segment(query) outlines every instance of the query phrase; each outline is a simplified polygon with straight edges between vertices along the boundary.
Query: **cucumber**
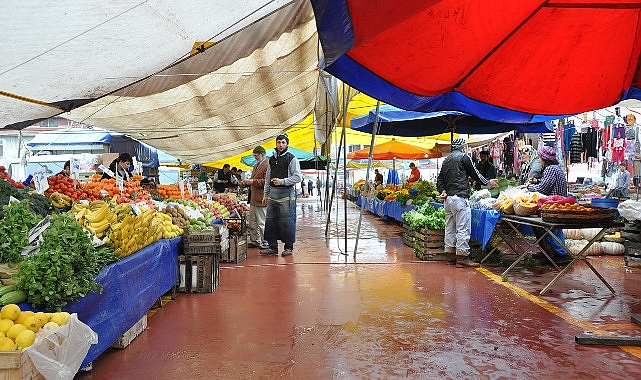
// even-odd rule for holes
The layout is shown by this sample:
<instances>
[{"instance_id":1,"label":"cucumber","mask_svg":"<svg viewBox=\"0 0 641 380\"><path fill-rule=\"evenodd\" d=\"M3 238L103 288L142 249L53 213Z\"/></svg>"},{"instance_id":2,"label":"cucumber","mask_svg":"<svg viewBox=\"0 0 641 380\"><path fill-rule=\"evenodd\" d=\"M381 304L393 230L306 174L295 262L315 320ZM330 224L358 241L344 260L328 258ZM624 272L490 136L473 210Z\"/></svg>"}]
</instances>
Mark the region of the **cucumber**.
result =
<instances>
[{"instance_id":1,"label":"cucumber","mask_svg":"<svg viewBox=\"0 0 641 380\"><path fill-rule=\"evenodd\" d=\"M27 295L25 291L21 290L14 290L5 294L0 297L0 305L15 304L26 301L27 299Z\"/></svg>"},{"instance_id":2,"label":"cucumber","mask_svg":"<svg viewBox=\"0 0 641 380\"><path fill-rule=\"evenodd\" d=\"M0 287L0 297L9 292L16 290L18 290L16 286L17 285L8 285Z\"/></svg>"}]
</instances>

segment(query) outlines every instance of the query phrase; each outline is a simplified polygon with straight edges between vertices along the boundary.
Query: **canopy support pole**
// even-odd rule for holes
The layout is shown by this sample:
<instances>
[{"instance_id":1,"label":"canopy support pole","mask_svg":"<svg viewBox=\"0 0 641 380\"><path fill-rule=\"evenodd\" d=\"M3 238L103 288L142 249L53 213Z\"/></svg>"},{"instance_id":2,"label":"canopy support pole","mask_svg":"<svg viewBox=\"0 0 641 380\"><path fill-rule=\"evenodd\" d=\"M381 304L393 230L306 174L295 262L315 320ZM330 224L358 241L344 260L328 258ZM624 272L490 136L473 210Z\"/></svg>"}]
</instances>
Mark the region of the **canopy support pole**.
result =
<instances>
[{"instance_id":1,"label":"canopy support pole","mask_svg":"<svg viewBox=\"0 0 641 380\"><path fill-rule=\"evenodd\" d=\"M340 161L341 155L341 151L347 149L344 146L344 142L346 146L346 127L347 107L349 100L349 94L345 95L345 83L342 84L343 88L343 121L342 132L340 140L339 147L337 151L337 168ZM328 200L329 207L327 215L325 234L326 239L329 233L329 229L332 207L334 196L336 192L337 174L336 176L337 170L332 181L332 190L329 196L329 202ZM345 215L345 244L346 248L344 253L341 254L347 255L347 221ZM351 87L346 90L350 91ZM343 179L344 183L345 183L345 178ZM346 209L345 212L346 215Z\"/></svg>"},{"instance_id":2,"label":"canopy support pole","mask_svg":"<svg viewBox=\"0 0 641 380\"><path fill-rule=\"evenodd\" d=\"M368 158L368 164L366 174L365 182L367 190L367 193L369 193L370 189L369 177L372 165L373 155L373 150L375 143L376 136L379 126L379 117L380 101L381 100L377 101L376 110L372 133L371 141ZM360 233L365 201L364 195L362 198L360 210L354 250L353 256L355 260L357 251ZM395 170L395 159L393 163Z\"/></svg>"}]
</instances>

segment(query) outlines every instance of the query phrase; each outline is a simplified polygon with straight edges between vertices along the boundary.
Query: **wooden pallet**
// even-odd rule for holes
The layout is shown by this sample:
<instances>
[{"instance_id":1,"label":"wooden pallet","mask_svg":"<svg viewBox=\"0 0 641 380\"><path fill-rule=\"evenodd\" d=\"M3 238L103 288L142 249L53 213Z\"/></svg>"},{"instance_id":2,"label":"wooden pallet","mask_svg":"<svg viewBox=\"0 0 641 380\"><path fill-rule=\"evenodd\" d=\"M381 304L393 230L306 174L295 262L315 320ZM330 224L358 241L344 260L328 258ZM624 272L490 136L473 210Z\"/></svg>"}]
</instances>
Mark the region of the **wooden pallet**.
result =
<instances>
[{"instance_id":1,"label":"wooden pallet","mask_svg":"<svg viewBox=\"0 0 641 380\"><path fill-rule=\"evenodd\" d=\"M147 316L146 314L120 337L117 341L112 344L111 348L122 349L126 348L131 342L147 328Z\"/></svg>"}]
</instances>

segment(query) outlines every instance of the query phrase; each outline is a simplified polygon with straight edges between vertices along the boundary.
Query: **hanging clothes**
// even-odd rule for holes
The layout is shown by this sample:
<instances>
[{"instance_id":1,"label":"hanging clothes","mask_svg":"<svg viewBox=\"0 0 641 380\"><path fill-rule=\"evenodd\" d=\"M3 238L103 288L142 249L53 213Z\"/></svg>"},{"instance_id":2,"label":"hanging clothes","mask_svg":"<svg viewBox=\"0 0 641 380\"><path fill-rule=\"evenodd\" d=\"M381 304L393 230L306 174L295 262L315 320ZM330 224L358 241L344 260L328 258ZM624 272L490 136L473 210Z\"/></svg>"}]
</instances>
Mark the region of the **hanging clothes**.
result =
<instances>
[{"instance_id":1,"label":"hanging clothes","mask_svg":"<svg viewBox=\"0 0 641 380\"><path fill-rule=\"evenodd\" d=\"M572 137L570 143L570 163L573 164L582 162L582 156L584 151L582 139L581 134L577 132Z\"/></svg>"},{"instance_id":2,"label":"hanging clothes","mask_svg":"<svg viewBox=\"0 0 641 380\"><path fill-rule=\"evenodd\" d=\"M594 158L598 158L597 141L598 143L598 131L594 129L590 128L584 133L582 133L582 138L583 148L586 154L586 158L592 157Z\"/></svg>"},{"instance_id":3,"label":"hanging clothes","mask_svg":"<svg viewBox=\"0 0 641 380\"><path fill-rule=\"evenodd\" d=\"M504 149L504 167L505 171L507 171L513 167L514 159L514 146L513 135L509 135L511 136L506 137L503 139Z\"/></svg>"},{"instance_id":4,"label":"hanging clothes","mask_svg":"<svg viewBox=\"0 0 641 380\"><path fill-rule=\"evenodd\" d=\"M563 133L564 149L565 153L570 151L570 146L572 135L573 137L576 131L576 128L572 121L564 126L563 127Z\"/></svg>"}]
</instances>

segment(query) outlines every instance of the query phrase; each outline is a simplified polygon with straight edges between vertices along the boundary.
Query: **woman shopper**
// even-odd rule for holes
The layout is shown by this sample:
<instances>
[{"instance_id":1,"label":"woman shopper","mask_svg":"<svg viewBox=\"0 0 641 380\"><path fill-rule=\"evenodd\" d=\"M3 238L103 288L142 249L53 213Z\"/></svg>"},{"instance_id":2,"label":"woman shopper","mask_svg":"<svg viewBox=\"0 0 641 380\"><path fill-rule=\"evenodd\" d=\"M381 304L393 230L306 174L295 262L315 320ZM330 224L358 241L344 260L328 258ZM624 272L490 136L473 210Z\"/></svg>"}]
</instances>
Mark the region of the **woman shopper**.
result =
<instances>
[{"instance_id":1,"label":"woman shopper","mask_svg":"<svg viewBox=\"0 0 641 380\"><path fill-rule=\"evenodd\" d=\"M521 170L518 185L527 185L531 183L530 181L532 178L541 179L543 171L543 167L536 151L531 145L525 145L519 149L519 153L521 160Z\"/></svg>"},{"instance_id":2,"label":"woman shopper","mask_svg":"<svg viewBox=\"0 0 641 380\"><path fill-rule=\"evenodd\" d=\"M544 146L538 150L538 154L539 160L543 168L543 173L540 179L533 177L527 186L527 190L541 193L548 196L552 195L567 196L567 180L565 174L560 167L556 157L556 148L549 146ZM538 227L533 227L534 232L539 241L540 246L557 265L561 266L565 266L572 260L569 254L557 240L548 234L543 239L539 239L545 234L545 229ZM564 243L564 238L562 230L556 229L551 231L560 241ZM532 255L536 258L543 258L543 255Z\"/></svg>"}]
</instances>

